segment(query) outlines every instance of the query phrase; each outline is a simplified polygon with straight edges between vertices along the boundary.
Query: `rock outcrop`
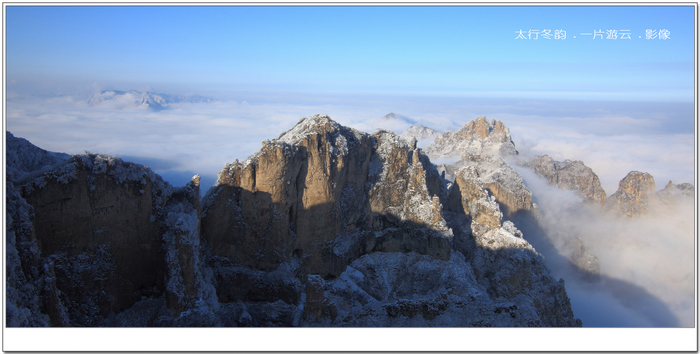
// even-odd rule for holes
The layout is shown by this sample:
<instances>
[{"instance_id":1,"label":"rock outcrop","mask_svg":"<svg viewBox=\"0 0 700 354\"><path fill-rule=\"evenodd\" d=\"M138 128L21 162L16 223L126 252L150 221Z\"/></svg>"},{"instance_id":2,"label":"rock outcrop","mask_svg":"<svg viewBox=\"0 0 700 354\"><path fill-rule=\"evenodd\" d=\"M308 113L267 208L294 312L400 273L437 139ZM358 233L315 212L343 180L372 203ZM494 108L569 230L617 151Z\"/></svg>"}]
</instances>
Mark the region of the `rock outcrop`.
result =
<instances>
[{"instance_id":1,"label":"rock outcrop","mask_svg":"<svg viewBox=\"0 0 700 354\"><path fill-rule=\"evenodd\" d=\"M500 154L505 156L516 155L517 152L511 138L509 129L499 120L488 121L485 116L481 116L474 120L469 122L456 131L448 131L436 137L434 143L428 146L425 150L428 156L432 159L461 156L465 154Z\"/></svg>"},{"instance_id":2,"label":"rock outcrop","mask_svg":"<svg viewBox=\"0 0 700 354\"><path fill-rule=\"evenodd\" d=\"M578 195L588 202L600 205L604 204L606 200L606 194L600 184L599 178L590 168L586 166L580 161L574 161L566 160L563 162L557 162L547 155L536 156L530 161L526 163L526 167L547 180L551 184L558 186L559 188L576 191Z\"/></svg>"},{"instance_id":3,"label":"rock outcrop","mask_svg":"<svg viewBox=\"0 0 700 354\"><path fill-rule=\"evenodd\" d=\"M521 176L499 156L491 155L463 155L461 159L450 165L446 165L442 166L446 174L450 179L454 179L460 168L468 166L474 167L477 173L479 178L486 188L500 205L503 212L509 216L521 210L530 210L532 206L532 194L526 186Z\"/></svg>"},{"instance_id":4,"label":"rock outcrop","mask_svg":"<svg viewBox=\"0 0 700 354\"><path fill-rule=\"evenodd\" d=\"M175 190L147 167L127 162L111 156L95 154L76 155L66 160L43 157L51 168L30 164L38 155L36 148L25 144L13 147L12 154L21 157L12 166L16 179L8 183L8 213L12 222L7 226L10 267L7 290L10 295L8 318L17 325L85 326L182 325L192 309L216 303L213 287L203 278L199 246L199 221L200 217L198 175L189 185Z\"/></svg>"},{"instance_id":5,"label":"rock outcrop","mask_svg":"<svg viewBox=\"0 0 700 354\"><path fill-rule=\"evenodd\" d=\"M632 171L624 178L619 183L618 190L608 198L606 205L607 208L631 218L635 218L646 213L649 206L650 200L654 196L655 188L654 178L650 174L636 171Z\"/></svg>"},{"instance_id":6,"label":"rock outcrop","mask_svg":"<svg viewBox=\"0 0 700 354\"><path fill-rule=\"evenodd\" d=\"M488 228L497 228L501 226L502 214L493 196L488 193L482 182L479 178L477 171L473 166L461 168L456 174L455 182L451 189L450 200L450 207L453 212L466 214L474 223L482 225Z\"/></svg>"},{"instance_id":7,"label":"rock outcrop","mask_svg":"<svg viewBox=\"0 0 700 354\"><path fill-rule=\"evenodd\" d=\"M31 178L30 174L37 175L44 171L50 170L70 157L69 155L61 153L50 152L35 146L25 139L15 137L11 132L6 132L6 157L5 161L6 165L7 179L17 181Z\"/></svg>"}]
</instances>

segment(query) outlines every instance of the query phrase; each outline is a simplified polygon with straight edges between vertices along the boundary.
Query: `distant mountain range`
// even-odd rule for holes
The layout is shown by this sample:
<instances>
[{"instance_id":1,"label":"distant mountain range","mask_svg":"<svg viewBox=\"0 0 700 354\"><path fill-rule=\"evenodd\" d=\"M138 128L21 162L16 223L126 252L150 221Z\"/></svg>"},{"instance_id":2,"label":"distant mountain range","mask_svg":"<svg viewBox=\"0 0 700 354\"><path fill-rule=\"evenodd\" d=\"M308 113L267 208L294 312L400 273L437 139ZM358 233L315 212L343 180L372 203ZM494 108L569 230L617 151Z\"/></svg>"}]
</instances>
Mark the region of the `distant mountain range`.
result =
<instances>
[{"instance_id":1,"label":"distant mountain range","mask_svg":"<svg viewBox=\"0 0 700 354\"><path fill-rule=\"evenodd\" d=\"M198 95L175 95L135 91L136 90L125 91L107 90L93 95L87 102L92 105L98 105L108 101L117 100L129 105L128 107L156 110L165 109L172 104L187 103L207 103L216 101L215 99Z\"/></svg>"}]
</instances>

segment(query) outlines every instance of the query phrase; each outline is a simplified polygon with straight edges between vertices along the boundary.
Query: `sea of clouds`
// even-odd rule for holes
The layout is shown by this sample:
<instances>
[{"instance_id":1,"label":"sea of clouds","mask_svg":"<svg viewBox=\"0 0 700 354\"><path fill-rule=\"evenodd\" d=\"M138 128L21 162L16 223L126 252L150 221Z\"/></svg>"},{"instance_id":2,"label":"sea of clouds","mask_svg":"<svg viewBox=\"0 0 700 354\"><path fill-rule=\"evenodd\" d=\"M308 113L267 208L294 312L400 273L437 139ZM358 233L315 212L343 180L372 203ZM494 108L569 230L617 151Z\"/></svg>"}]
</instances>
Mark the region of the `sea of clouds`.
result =
<instances>
[{"instance_id":1,"label":"sea of clouds","mask_svg":"<svg viewBox=\"0 0 700 354\"><path fill-rule=\"evenodd\" d=\"M324 112L339 123L369 132L377 128L390 129L399 133L413 124L421 124L440 131L455 130L481 115L500 120L509 127L517 149L523 157L546 154L557 160L581 160L596 172L608 196L615 192L619 181L632 170L652 173L658 191L671 179L675 183L695 183L695 123L692 103L591 102L575 101L528 101L485 98L431 97L399 97L366 95L326 96L288 96L273 94L250 94L242 97L203 103L175 103L161 110L133 107L133 97L123 97L96 104L89 104L90 95L66 95L50 97L12 96L6 102L6 130L46 150L74 154L84 151L109 154L149 166L175 186L185 185L195 173L201 175L203 193L215 182L217 174L228 161L242 160L259 149L263 140L276 138L304 117ZM543 213L543 234L532 233L530 241L545 257L555 276L565 278L575 314L589 326L692 326L694 322L694 205L692 201L672 208L655 208L653 217L637 220L615 218L592 209L571 193L548 185L529 171L518 168ZM581 237L588 250L600 259L602 278L600 283L590 284L556 266L570 250L566 244L574 237ZM380 119L390 111L399 115L399 119Z\"/></svg>"}]
</instances>

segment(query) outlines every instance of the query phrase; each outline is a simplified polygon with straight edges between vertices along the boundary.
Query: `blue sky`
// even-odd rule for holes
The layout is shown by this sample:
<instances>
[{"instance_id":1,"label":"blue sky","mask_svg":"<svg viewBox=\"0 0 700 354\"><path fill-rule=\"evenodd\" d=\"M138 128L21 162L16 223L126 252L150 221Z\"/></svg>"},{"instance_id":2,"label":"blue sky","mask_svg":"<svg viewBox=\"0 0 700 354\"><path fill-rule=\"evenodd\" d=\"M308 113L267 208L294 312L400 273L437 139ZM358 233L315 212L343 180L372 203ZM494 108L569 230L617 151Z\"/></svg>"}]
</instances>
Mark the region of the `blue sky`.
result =
<instances>
[{"instance_id":1,"label":"blue sky","mask_svg":"<svg viewBox=\"0 0 700 354\"><path fill-rule=\"evenodd\" d=\"M29 88L47 92L85 88L96 82L100 88L123 89L147 87L157 91L179 91L184 93L221 92L241 90L348 94L353 93L416 95L512 97L615 100L693 101L694 7L216 7L7 7L6 20L8 89ZM519 31L566 30L567 39L516 39ZM629 30L630 39L610 39L581 35L599 30ZM669 40L645 39L645 30L669 30Z\"/></svg>"}]
</instances>

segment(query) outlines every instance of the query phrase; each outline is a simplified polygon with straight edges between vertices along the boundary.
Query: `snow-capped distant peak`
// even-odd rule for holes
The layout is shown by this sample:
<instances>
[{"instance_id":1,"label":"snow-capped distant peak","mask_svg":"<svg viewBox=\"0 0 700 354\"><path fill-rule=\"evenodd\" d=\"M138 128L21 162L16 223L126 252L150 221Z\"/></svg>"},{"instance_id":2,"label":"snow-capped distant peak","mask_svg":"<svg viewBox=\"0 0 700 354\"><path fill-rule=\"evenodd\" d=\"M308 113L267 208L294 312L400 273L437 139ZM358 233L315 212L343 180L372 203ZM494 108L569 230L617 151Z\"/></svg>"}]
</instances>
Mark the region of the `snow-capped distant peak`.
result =
<instances>
[{"instance_id":1,"label":"snow-capped distant peak","mask_svg":"<svg viewBox=\"0 0 700 354\"><path fill-rule=\"evenodd\" d=\"M111 103L121 107L139 108L143 109L158 110L166 109L170 105L178 103L206 103L215 101L214 99L197 95L185 96L181 96L165 94L160 94L148 92L141 92L133 90L127 91L107 90L95 94L87 101L91 105L99 105L109 101Z\"/></svg>"},{"instance_id":2,"label":"snow-capped distant peak","mask_svg":"<svg viewBox=\"0 0 700 354\"><path fill-rule=\"evenodd\" d=\"M413 137L420 141L423 140L433 140L441 133L431 128L420 125L413 125L407 129L400 134L401 137L408 140Z\"/></svg>"}]
</instances>

